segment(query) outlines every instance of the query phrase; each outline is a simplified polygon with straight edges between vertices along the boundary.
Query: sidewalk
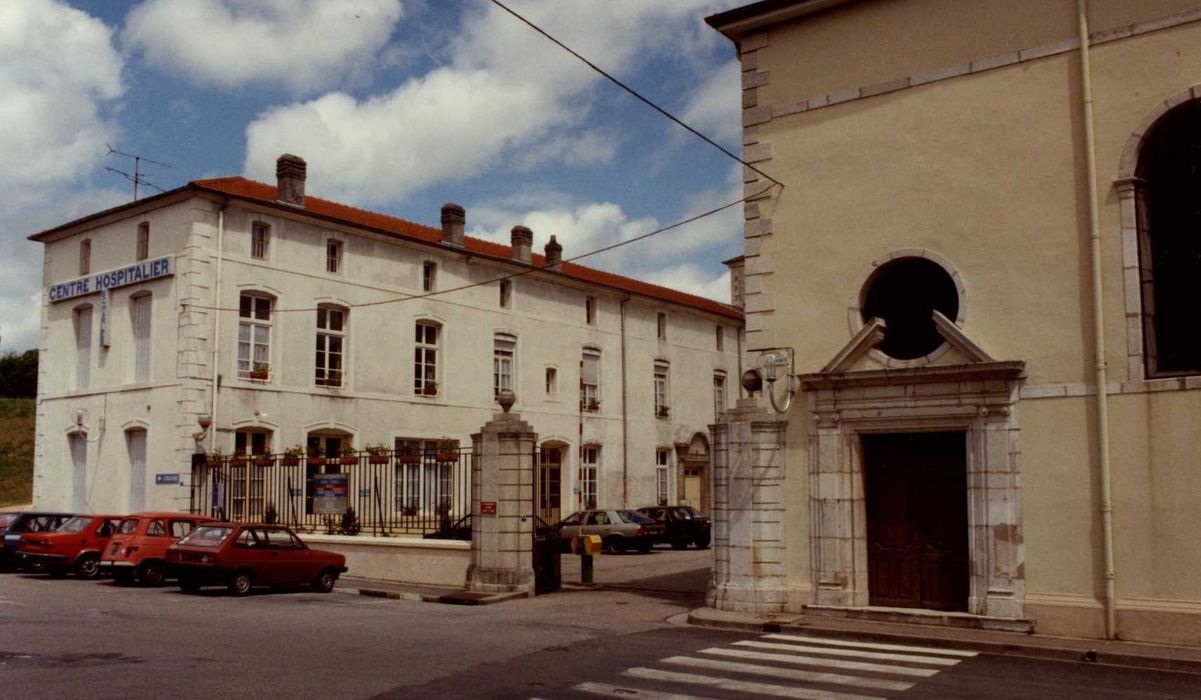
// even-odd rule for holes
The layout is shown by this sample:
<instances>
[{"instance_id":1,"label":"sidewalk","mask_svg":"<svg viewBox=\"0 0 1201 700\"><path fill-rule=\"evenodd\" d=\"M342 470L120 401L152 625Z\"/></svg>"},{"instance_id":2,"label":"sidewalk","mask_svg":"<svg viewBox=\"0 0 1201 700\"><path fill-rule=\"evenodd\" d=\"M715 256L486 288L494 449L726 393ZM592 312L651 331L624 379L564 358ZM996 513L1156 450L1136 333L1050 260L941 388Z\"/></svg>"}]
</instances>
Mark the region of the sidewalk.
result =
<instances>
[{"instance_id":1,"label":"sidewalk","mask_svg":"<svg viewBox=\"0 0 1201 700\"><path fill-rule=\"evenodd\" d=\"M757 616L721 611L710 608L699 608L689 613L688 620L691 625L750 631L805 635L879 642L890 642L971 650L987 653L1081 662L1089 662L1201 674L1201 648L1048 636L1035 634L838 618L808 617L798 614Z\"/></svg>"}]
</instances>

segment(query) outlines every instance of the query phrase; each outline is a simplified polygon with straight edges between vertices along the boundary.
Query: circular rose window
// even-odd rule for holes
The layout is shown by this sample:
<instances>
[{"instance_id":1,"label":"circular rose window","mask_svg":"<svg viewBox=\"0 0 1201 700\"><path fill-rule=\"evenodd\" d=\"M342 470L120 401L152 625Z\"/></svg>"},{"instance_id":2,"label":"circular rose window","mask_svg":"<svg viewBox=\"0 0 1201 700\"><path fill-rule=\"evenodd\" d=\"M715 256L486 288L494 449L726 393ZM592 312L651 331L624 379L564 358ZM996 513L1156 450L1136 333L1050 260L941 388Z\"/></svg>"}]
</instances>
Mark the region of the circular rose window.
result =
<instances>
[{"instance_id":1,"label":"circular rose window","mask_svg":"<svg viewBox=\"0 0 1201 700\"><path fill-rule=\"evenodd\" d=\"M959 297L955 282L943 267L929 259L914 257L893 260L881 266L868 279L863 290L861 307L864 323L875 317L882 319L886 326L883 340L877 348L892 359L913 360L930 354L941 346L944 340L937 330L933 320L933 311L937 310L954 322L959 312Z\"/></svg>"}]
</instances>

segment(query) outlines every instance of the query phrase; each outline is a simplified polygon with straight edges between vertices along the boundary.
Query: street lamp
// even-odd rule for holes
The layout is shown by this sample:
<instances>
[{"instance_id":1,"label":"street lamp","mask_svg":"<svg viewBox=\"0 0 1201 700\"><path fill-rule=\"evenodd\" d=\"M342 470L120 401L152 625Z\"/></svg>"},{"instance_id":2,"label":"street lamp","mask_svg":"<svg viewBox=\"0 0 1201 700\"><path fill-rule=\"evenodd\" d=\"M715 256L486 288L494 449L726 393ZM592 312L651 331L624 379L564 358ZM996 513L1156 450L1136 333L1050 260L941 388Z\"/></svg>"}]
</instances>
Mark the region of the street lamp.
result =
<instances>
[{"instance_id":1,"label":"street lamp","mask_svg":"<svg viewBox=\"0 0 1201 700\"><path fill-rule=\"evenodd\" d=\"M760 363L763 368L763 375L767 385L764 392L768 395L771 407L777 414L783 414L788 411L796 391L796 378L792 371L793 355L791 347L769 351L760 356ZM781 378L781 368L786 379L784 404L782 407L778 404L774 390L775 382Z\"/></svg>"}]
</instances>

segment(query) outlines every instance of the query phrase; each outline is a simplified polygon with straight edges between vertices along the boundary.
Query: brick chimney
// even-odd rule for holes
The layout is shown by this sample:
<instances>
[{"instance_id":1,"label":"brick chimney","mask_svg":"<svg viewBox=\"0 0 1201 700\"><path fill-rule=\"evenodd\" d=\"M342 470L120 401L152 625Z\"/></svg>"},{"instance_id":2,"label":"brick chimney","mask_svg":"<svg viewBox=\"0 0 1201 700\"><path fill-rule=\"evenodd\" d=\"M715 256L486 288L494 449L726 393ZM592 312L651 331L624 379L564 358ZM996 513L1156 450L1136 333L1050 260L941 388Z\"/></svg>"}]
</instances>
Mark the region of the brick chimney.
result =
<instances>
[{"instance_id":1,"label":"brick chimney","mask_svg":"<svg viewBox=\"0 0 1201 700\"><path fill-rule=\"evenodd\" d=\"M511 242L512 258L517 261L528 264L531 262L531 253L533 238L533 234L531 230L524 226L518 225L511 228Z\"/></svg>"},{"instance_id":2,"label":"brick chimney","mask_svg":"<svg viewBox=\"0 0 1201 700\"><path fill-rule=\"evenodd\" d=\"M304 206L305 192L305 183L307 176L307 164L301 157L290 154L283 154L277 160L277 201L302 207Z\"/></svg>"},{"instance_id":3,"label":"brick chimney","mask_svg":"<svg viewBox=\"0 0 1201 700\"><path fill-rule=\"evenodd\" d=\"M441 213L441 223L442 227L441 242L444 244L462 248L464 244L465 210L462 206L454 203L447 203L442 206Z\"/></svg>"},{"instance_id":4,"label":"brick chimney","mask_svg":"<svg viewBox=\"0 0 1201 700\"><path fill-rule=\"evenodd\" d=\"M551 234L549 242L544 246L545 260L544 267L558 271L562 261L562 247L557 241L555 236Z\"/></svg>"},{"instance_id":5,"label":"brick chimney","mask_svg":"<svg viewBox=\"0 0 1201 700\"><path fill-rule=\"evenodd\" d=\"M745 306L744 300L745 292L745 256L739 256L722 262L730 269L731 297L731 304L741 309Z\"/></svg>"}]
</instances>

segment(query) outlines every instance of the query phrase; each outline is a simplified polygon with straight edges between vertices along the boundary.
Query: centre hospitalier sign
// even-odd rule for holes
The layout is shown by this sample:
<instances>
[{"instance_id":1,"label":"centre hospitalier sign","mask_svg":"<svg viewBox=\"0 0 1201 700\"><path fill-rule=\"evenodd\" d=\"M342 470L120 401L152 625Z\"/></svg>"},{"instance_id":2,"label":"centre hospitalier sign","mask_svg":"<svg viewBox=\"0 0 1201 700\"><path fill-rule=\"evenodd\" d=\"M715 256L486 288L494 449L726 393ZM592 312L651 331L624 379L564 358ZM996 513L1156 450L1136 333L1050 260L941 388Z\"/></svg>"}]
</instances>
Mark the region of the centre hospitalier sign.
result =
<instances>
[{"instance_id":1,"label":"centre hospitalier sign","mask_svg":"<svg viewBox=\"0 0 1201 700\"><path fill-rule=\"evenodd\" d=\"M56 302L173 275L173 258L169 256L145 261L113 270L88 275L80 278L50 285L46 290L50 302Z\"/></svg>"}]
</instances>

